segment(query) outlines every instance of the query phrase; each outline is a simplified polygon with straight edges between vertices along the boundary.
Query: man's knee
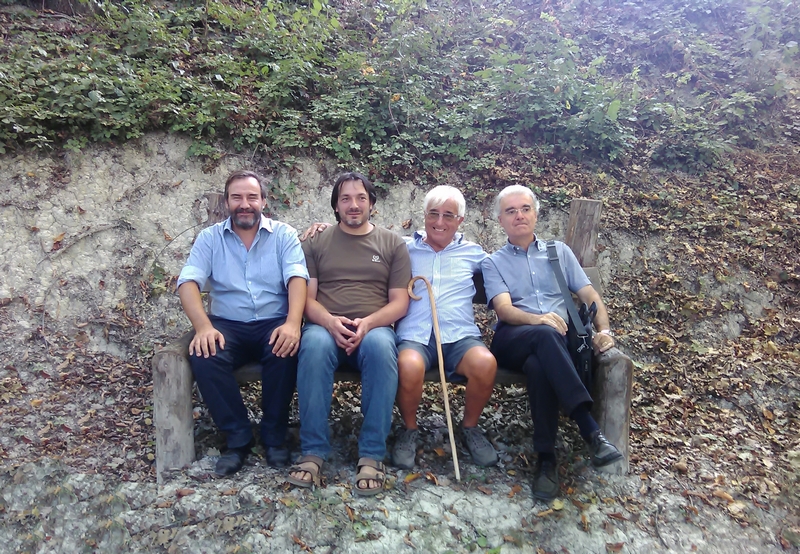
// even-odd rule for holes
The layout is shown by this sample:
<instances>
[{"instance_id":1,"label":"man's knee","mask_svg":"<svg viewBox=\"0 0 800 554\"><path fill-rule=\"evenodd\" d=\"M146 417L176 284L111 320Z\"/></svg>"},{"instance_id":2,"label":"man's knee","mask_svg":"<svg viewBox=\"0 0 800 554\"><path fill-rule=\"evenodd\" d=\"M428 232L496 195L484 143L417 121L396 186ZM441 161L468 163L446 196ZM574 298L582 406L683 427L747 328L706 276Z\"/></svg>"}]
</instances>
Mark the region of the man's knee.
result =
<instances>
[{"instance_id":1,"label":"man's knee","mask_svg":"<svg viewBox=\"0 0 800 554\"><path fill-rule=\"evenodd\" d=\"M493 386L495 380L497 369L497 362L493 354L485 347L476 346L468 350L457 367L456 372L466 377L471 382L478 384Z\"/></svg>"},{"instance_id":2,"label":"man's knee","mask_svg":"<svg viewBox=\"0 0 800 554\"><path fill-rule=\"evenodd\" d=\"M402 349L398 355L398 372L399 384L401 388L416 388L421 387L424 380L425 367L425 363L424 359L420 353L412 349Z\"/></svg>"},{"instance_id":3,"label":"man's knee","mask_svg":"<svg viewBox=\"0 0 800 554\"><path fill-rule=\"evenodd\" d=\"M302 328L300 350L307 349L325 348L331 345L335 346L335 341L328 331L322 326L314 324L308 324Z\"/></svg>"},{"instance_id":4,"label":"man's knee","mask_svg":"<svg viewBox=\"0 0 800 554\"><path fill-rule=\"evenodd\" d=\"M359 347L376 348L380 349L387 348L393 351L397 357L396 336L393 330L389 327L378 327L371 330L364 336Z\"/></svg>"}]
</instances>

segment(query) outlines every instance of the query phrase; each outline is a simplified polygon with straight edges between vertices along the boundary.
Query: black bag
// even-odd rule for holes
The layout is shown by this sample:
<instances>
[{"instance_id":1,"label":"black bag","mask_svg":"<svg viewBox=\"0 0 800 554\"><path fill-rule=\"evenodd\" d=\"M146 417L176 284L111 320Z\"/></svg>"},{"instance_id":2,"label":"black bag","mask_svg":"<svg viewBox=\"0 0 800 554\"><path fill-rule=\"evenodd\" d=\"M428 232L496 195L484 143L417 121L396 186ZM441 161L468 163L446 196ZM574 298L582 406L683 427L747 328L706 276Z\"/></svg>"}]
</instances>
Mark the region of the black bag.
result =
<instances>
[{"instance_id":1,"label":"black bag","mask_svg":"<svg viewBox=\"0 0 800 554\"><path fill-rule=\"evenodd\" d=\"M593 357L592 334L592 322L598 308L595 303L588 307L584 302L578 311L575 307L575 303L569 290L562 272L554 241L547 241L548 258L560 288L566 304L569 316L567 336L568 342L568 348L578 375L587 390L591 393L593 381Z\"/></svg>"}]
</instances>

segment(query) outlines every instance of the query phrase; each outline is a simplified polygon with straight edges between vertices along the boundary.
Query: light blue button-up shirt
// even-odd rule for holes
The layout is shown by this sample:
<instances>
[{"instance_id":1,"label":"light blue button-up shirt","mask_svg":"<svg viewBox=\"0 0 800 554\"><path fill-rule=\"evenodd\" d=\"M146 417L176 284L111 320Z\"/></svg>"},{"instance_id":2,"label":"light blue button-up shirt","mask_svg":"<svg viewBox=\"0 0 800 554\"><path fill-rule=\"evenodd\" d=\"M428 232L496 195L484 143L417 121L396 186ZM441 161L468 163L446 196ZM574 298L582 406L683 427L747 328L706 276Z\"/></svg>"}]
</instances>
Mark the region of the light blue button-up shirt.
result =
<instances>
[{"instance_id":1,"label":"light blue button-up shirt","mask_svg":"<svg viewBox=\"0 0 800 554\"><path fill-rule=\"evenodd\" d=\"M438 253L424 241L425 233L418 230L412 237L404 237L408 247L412 268L412 276L423 275L430 281L436 304L442 343L448 344L470 336L480 336L480 331L474 321L474 313L472 301L476 291L472 278L475 273L480 271L481 262L488 256L479 245L463 239L462 233L457 233L452 242ZM414 286L414 293L421 296L421 300L411 300L407 315L396 324L396 334L400 340L409 340L428 345L433 328L432 313L428 294L425 285L422 281L417 281Z\"/></svg>"},{"instance_id":2,"label":"light blue button-up shirt","mask_svg":"<svg viewBox=\"0 0 800 554\"><path fill-rule=\"evenodd\" d=\"M178 288L186 281L195 281L202 291L208 286L210 299L209 314L231 320L245 322L266 319L285 318L288 314L288 281L294 277L309 278L305 263L305 258L298 239L296 230L287 224L269 219L262 214L255 240L248 251L241 240L232 229L230 218L201 231L192 248L188 259L181 272L177 284Z\"/></svg>"},{"instance_id":3,"label":"light blue button-up shirt","mask_svg":"<svg viewBox=\"0 0 800 554\"><path fill-rule=\"evenodd\" d=\"M545 241L536 238L529 246L527 251L509 242L483 262L482 267L486 292L490 307L492 298L502 293L509 293L513 306L527 312L539 315L554 312L567 321L568 317L566 305L549 261ZM591 283L570 248L562 242L556 240L556 251L569 289L574 293Z\"/></svg>"}]
</instances>

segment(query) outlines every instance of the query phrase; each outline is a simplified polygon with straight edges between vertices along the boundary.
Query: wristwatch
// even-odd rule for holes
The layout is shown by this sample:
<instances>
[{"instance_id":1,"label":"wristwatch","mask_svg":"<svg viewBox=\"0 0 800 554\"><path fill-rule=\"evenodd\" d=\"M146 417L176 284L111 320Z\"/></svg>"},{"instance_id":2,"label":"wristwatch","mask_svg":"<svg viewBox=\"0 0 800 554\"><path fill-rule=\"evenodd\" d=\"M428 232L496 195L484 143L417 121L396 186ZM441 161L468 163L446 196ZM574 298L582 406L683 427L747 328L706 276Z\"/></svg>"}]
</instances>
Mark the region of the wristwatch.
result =
<instances>
[{"instance_id":1,"label":"wristwatch","mask_svg":"<svg viewBox=\"0 0 800 554\"><path fill-rule=\"evenodd\" d=\"M616 335L609 329L605 329L603 330L597 331L597 334L604 334L609 336L613 338Z\"/></svg>"}]
</instances>

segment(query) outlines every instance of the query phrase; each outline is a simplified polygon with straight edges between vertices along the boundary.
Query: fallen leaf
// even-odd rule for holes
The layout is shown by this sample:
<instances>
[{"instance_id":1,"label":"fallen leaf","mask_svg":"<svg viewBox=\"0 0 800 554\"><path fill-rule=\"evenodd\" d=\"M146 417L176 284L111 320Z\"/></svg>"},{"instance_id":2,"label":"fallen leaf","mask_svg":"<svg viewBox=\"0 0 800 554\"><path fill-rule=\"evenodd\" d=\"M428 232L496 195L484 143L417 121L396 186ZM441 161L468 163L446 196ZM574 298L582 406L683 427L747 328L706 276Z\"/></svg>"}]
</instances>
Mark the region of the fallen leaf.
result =
<instances>
[{"instance_id":1,"label":"fallen leaf","mask_svg":"<svg viewBox=\"0 0 800 554\"><path fill-rule=\"evenodd\" d=\"M419 473L411 473L407 475L406 475L404 479L404 483L409 483L419 478L422 475Z\"/></svg>"},{"instance_id":2,"label":"fallen leaf","mask_svg":"<svg viewBox=\"0 0 800 554\"><path fill-rule=\"evenodd\" d=\"M478 490L486 495L492 495L492 491L489 487L481 486L477 486L477 488Z\"/></svg>"},{"instance_id":3,"label":"fallen leaf","mask_svg":"<svg viewBox=\"0 0 800 554\"><path fill-rule=\"evenodd\" d=\"M627 519L623 514L619 513L610 513L609 512L608 517L619 520L623 521L627 521Z\"/></svg>"},{"instance_id":4,"label":"fallen leaf","mask_svg":"<svg viewBox=\"0 0 800 554\"><path fill-rule=\"evenodd\" d=\"M437 478L434 474L430 472L426 472L425 477L428 480L434 483L434 485L438 485L439 483Z\"/></svg>"},{"instance_id":5,"label":"fallen leaf","mask_svg":"<svg viewBox=\"0 0 800 554\"><path fill-rule=\"evenodd\" d=\"M235 488L231 488L225 490L221 492L221 496L232 496L237 494L239 489Z\"/></svg>"},{"instance_id":6,"label":"fallen leaf","mask_svg":"<svg viewBox=\"0 0 800 554\"><path fill-rule=\"evenodd\" d=\"M584 532L588 532L589 530L589 523L588 519L584 513L582 513L581 516L581 525Z\"/></svg>"},{"instance_id":7,"label":"fallen leaf","mask_svg":"<svg viewBox=\"0 0 800 554\"><path fill-rule=\"evenodd\" d=\"M31 406L34 407L38 407L43 403L43 399L34 399L30 401Z\"/></svg>"},{"instance_id":8,"label":"fallen leaf","mask_svg":"<svg viewBox=\"0 0 800 554\"><path fill-rule=\"evenodd\" d=\"M724 500L730 503L734 502L734 500L732 496L728 493L719 489L718 489L713 492L713 496Z\"/></svg>"},{"instance_id":9,"label":"fallen leaf","mask_svg":"<svg viewBox=\"0 0 800 554\"><path fill-rule=\"evenodd\" d=\"M183 489L179 489L175 492L179 499L193 494L197 491L192 489L184 488Z\"/></svg>"},{"instance_id":10,"label":"fallen leaf","mask_svg":"<svg viewBox=\"0 0 800 554\"><path fill-rule=\"evenodd\" d=\"M560 499L555 499L552 504L552 509L556 511L561 511L564 507L564 502Z\"/></svg>"},{"instance_id":11,"label":"fallen leaf","mask_svg":"<svg viewBox=\"0 0 800 554\"><path fill-rule=\"evenodd\" d=\"M520 485L514 485L508 494L508 498L512 498L523 489Z\"/></svg>"},{"instance_id":12,"label":"fallen leaf","mask_svg":"<svg viewBox=\"0 0 800 554\"><path fill-rule=\"evenodd\" d=\"M292 535L292 539L294 543L298 545L302 550L308 552L312 552L312 549L298 537L296 535Z\"/></svg>"},{"instance_id":13,"label":"fallen leaf","mask_svg":"<svg viewBox=\"0 0 800 554\"><path fill-rule=\"evenodd\" d=\"M619 542L621 543L606 543L606 551L609 552L616 553L621 551L625 544L624 542Z\"/></svg>"},{"instance_id":14,"label":"fallen leaf","mask_svg":"<svg viewBox=\"0 0 800 554\"><path fill-rule=\"evenodd\" d=\"M726 507L730 514L734 517L739 517L743 516L747 506L744 502L739 501L735 501L726 506Z\"/></svg>"},{"instance_id":15,"label":"fallen leaf","mask_svg":"<svg viewBox=\"0 0 800 554\"><path fill-rule=\"evenodd\" d=\"M445 452L442 447L438 447L433 449L434 453L436 453L438 457L443 457L445 456Z\"/></svg>"},{"instance_id":16,"label":"fallen leaf","mask_svg":"<svg viewBox=\"0 0 800 554\"><path fill-rule=\"evenodd\" d=\"M347 513L348 519L352 522L356 521L355 520L355 513L353 509L349 506L345 504L346 515Z\"/></svg>"},{"instance_id":17,"label":"fallen leaf","mask_svg":"<svg viewBox=\"0 0 800 554\"><path fill-rule=\"evenodd\" d=\"M545 510L536 514L537 517L545 517L550 515L554 513L554 510L550 509L546 509L548 510Z\"/></svg>"}]
</instances>

